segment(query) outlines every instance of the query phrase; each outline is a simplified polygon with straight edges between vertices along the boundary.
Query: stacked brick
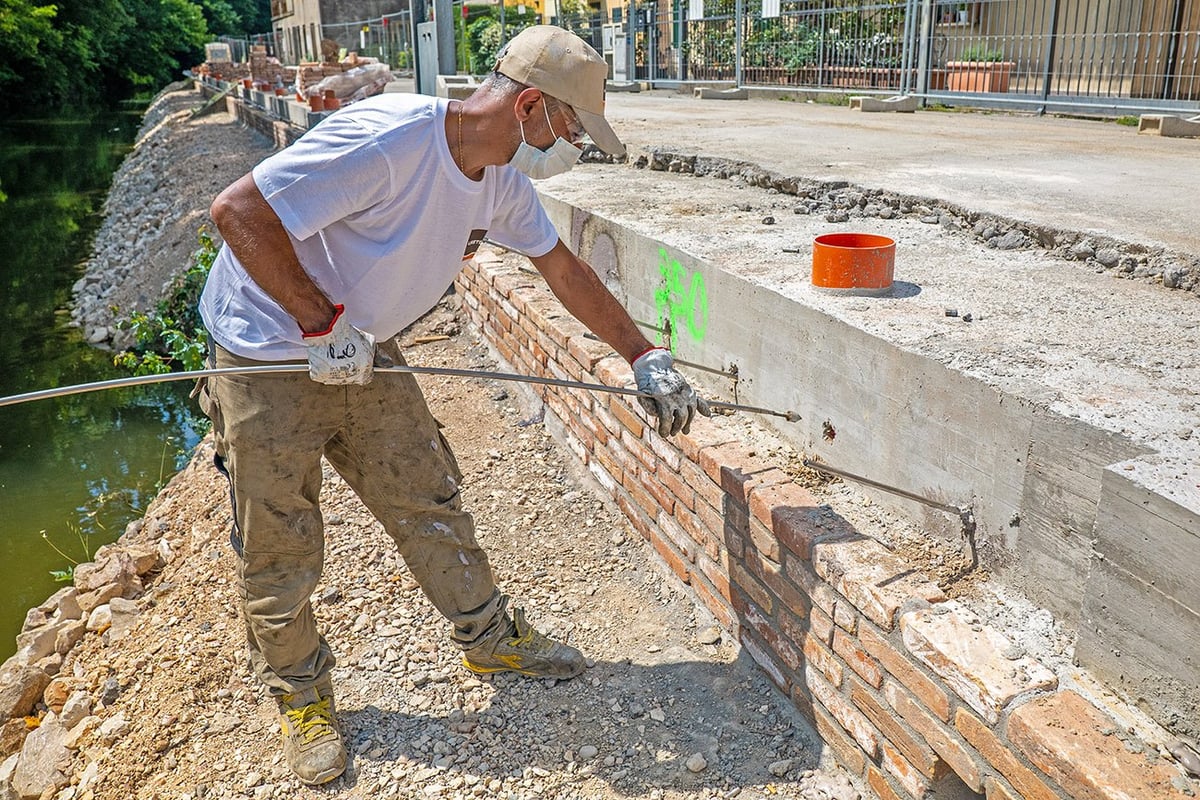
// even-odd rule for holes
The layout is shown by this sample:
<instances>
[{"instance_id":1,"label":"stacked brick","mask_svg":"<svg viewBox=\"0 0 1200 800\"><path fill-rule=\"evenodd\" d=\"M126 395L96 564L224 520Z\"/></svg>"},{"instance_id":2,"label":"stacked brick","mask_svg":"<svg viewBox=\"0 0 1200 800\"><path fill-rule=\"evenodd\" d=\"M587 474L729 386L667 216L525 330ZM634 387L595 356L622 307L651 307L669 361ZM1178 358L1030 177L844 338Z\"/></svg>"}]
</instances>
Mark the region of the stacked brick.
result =
<instances>
[{"instance_id":1,"label":"stacked brick","mask_svg":"<svg viewBox=\"0 0 1200 800\"><path fill-rule=\"evenodd\" d=\"M754 454L717 420L697 420L689 434L663 440L651 426L633 397L539 386L548 408L562 424L567 445L679 579L737 636L745 649L808 718L839 761L884 800L918 800L935 797L985 797L989 800L1142 800L1189 797L1193 792L1179 768L1150 752L1142 752L1118 725L1080 693L1059 687L1055 675L908 567L881 544L857 533L781 470ZM632 386L630 367L567 313L538 278L505 266L497 257L481 253L461 274L457 285L474 320L505 360L530 375Z\"/></svg>"}]
</instances>

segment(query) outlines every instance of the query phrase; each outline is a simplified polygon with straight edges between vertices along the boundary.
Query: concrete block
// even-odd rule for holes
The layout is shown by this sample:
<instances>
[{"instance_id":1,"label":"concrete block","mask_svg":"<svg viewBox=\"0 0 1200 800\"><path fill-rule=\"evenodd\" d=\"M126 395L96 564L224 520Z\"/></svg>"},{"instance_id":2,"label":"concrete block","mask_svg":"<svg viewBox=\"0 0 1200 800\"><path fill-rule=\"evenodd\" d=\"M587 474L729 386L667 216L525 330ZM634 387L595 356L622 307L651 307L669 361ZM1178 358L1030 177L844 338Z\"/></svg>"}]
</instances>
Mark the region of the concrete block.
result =
<instances>
[{"instance_id":1,"label":"concrete block","mask_svg":"<svg viewBox=\"0 0 1200 800\"><path fill-rule=\"evenodd\" d=\"M869 96L850 97L850 109L865 112L892 112L911 113L917 111L918 99L914 96L895 96L887 98L880 98Z\"/></svg>"},{"instance_id":2,"label":"concrete block","mask_svg":"<svg viewBox=\"0 0 1200 800\"><path fill-rule=\"evenodd\" d=\"M638 93L642 91L642 84L636 81L620 82L609 81L606 85L606 92L615 92Z\"/></svg>"},{"instance_id":3,"label":"concrete block","mask_svg":"<svg viewBox=\"0 0 1200 800\"><path fill-rule=\"evenodd\" d=\"M1200 116L1185 118L1172 115L1142 115L1139 119L1138 134L1157 135L1165 137L1200 137Z\"/></svg>"},{"instance_id":4,"label":"concrete block","mask_svg":"<svg viewBox=\"0 0 1200 800\"><path fill-rule=\"evenodd\" d=\"M748 89L742 88L718 89L710 87L695 87L695 98L700 99L733 100L747 100L749 97Z\"/></svg>"},{"instance_id":5,"label":"concrete block","mask_svg":"<svg viewBox=\"0 0 1200 800\"><path fill-rule=\"evenodd\" d=\"M436 80L436 92L437 96L450 99L463 100L470 96L479 87L474 77L467 75L437 75Z\"/></svg>"}]
</instances>

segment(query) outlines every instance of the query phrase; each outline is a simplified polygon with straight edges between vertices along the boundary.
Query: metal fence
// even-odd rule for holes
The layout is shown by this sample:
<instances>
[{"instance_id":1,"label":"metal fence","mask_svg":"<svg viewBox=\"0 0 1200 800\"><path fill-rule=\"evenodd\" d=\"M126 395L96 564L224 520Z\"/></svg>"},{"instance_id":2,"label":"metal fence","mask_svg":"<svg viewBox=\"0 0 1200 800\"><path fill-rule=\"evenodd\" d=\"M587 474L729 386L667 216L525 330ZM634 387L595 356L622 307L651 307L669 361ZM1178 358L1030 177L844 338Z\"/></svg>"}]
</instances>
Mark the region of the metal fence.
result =
<instances>
[{"instance_id":1,"label":"metal fence","mask_svg":"<svg viewBox=\"0 0 1200 800\"><path fill-rule=\"evenodd\" d=\"M936 101L1043 108L1059 106L1087 111L1140 111L1194 109L1200 104L1200 0L983 0L971 3L936 0L842 3L825 0L633 0L628 8L635 79L664 83L694 81L841 91L912 92Z\"/></svg>"}]
</instances>

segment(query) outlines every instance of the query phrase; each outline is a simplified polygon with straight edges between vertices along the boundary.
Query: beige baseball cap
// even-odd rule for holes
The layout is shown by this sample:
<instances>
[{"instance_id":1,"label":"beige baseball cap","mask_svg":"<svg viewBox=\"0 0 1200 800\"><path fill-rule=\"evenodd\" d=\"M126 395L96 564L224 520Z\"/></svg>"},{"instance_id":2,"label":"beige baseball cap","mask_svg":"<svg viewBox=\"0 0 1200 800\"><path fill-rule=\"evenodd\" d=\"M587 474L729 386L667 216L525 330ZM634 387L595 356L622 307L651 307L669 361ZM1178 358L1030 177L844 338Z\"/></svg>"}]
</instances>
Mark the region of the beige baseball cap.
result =
<instances>
[{"instance_id":1,"label":"beige baseball cap","mask_svg":"<svg viewBox=\"0 0 1200 800\"><path fill-rule=\"evenodd\" d=\"M608 67L603 58L579 36L558 26L536 25L525 29L507 43L498 55L494 69L515 81L538 89L570 106L596 145L609 154L623 156L627 151L604 117L605 95Z\"/></svg>"}]
</instances>

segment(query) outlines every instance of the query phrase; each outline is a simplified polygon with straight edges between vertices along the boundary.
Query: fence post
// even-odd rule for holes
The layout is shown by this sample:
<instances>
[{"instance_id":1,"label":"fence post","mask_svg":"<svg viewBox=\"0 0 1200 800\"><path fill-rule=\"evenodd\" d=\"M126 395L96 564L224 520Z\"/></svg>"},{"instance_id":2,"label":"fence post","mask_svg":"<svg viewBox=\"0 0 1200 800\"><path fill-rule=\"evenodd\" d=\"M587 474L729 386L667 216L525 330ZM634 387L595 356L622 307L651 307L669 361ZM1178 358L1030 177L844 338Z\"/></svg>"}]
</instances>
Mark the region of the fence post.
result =
<instances>
[{"instance_id":1,"label":"fence post","mask_svg":"<svg viewBox=\"0 0 1200 800\"><path fill-rule=\"evenodd\" d=\"M911 86L913 55L914 33L916 29L916 6L917 0L906 0L901 59L901 80L900 91L901 95L907 95Z\"/></svg>"},{"instance_id":2,"label":"fence post","mask_svg":"<svg viewBox=\"0 0 1200 800\"><path fill-rule=\"evenodd\" d=\"M1044 115L1046 111L1046 105L1050 92L1056 50L1059 10L1059 0L1052 0L1050 6L1051 17L1048 29L1048 41L1045 50L1046 55L1043 63L1042 76L1043 85L1041 94L1042 104L1038 110L1038 115Z\"/></svg>"},{"instance_id":3,"label":"fence post","mask_svg":"<svg viewBox=\"0 0 1200 800\"><path fill-rule=\"evenodd\" d=\"M931 61L931 42L933 34L933 24L936 0L923 0L921 12L920 29L918 55L918 82L917 86L918 94L925 95L929 92L930 75L932 66Z\"/></svg>"},{"instance_id":4,"label":"fence post","mask_svg":"<svg viewBox=\"0 0 1200 800\"><path fill-rule=\"evenodd\" d=\"M744 0L736 0L735 5L735 87L743 86L744 67L743 60L744 15L745 11Z\"/></svg>"}]
</instances>

